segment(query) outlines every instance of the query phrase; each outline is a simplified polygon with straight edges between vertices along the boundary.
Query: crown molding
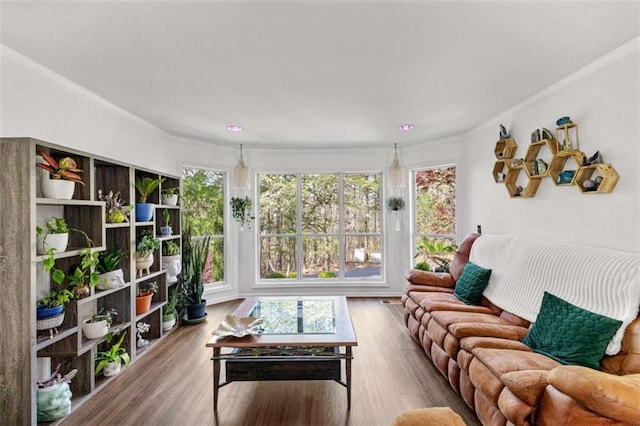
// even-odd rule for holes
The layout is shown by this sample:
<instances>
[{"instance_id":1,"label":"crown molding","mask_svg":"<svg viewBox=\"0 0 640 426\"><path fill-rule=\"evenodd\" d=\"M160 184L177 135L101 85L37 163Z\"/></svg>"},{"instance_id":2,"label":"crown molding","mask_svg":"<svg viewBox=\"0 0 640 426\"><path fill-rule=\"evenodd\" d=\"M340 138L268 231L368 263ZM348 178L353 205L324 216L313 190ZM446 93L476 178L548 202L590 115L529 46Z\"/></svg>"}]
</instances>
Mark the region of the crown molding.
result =
<instances>
[{"instance_id":1,"label":"crown molding","mask_svg":"<svg viewBox=\"0 0 640 426\"><path fill-rule=\"evenodd\" d=\"M171 134L151 123L96 94L82 86L74 82L33 60L0 43L0 57L10 59L21 65L54 81L77 93L101 107L117 115L134 124L141 126L165 136L172 136Z\"/></svg>"}]
</instances>

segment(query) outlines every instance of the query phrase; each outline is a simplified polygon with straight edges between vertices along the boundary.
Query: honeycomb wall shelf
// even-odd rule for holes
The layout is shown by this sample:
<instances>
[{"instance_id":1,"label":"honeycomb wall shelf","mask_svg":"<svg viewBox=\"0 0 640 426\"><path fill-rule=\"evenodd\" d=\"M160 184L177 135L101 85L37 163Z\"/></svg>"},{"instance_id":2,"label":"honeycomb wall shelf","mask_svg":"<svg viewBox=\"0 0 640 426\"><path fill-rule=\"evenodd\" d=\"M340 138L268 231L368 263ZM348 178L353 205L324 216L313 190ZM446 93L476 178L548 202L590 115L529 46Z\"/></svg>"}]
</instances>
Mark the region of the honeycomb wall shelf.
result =
<instances>
[{"instance_id":1,"label":"honeycomb wall shelf","mask_svg":"<svg viewBox=\"0 0 640 426\"><path fill-rule=\"evenodd\" d=\"M516 141L512 138L503 138L496 142L494 149L494 154L497 160L494 164L492 174L495 183L504 184L511 198L531 198L535 196L543 178L550 177L553 181L555 186L577 186L582 194L597 194L612 193L620 177L614 167L610 163L582 165L587 162L584 152L579 149L578 125L570 121L556 128L557 138L545 129L545 135L546 139L534 140L529 144L524 158L514 158L518 147ZM601 161L596 154L590 161ZM525 185L521 174L523 170L527 181ZM544 171L540 174L539 167L546 165ZM583 187L586 181L588 188Z\"/></svg>"}]
</instances>

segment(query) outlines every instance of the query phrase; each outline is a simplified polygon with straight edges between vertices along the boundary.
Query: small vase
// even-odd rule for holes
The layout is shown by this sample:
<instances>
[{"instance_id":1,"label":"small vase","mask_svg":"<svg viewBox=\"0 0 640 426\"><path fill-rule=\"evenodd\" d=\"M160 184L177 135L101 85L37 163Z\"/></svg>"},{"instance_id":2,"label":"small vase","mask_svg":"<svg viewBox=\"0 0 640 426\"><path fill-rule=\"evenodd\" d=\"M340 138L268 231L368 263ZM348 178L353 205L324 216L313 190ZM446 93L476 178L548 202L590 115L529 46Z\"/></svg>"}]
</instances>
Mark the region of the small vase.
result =
<instances>
[{"instance_id":1,"label":"small vase","mask_svg":"<svg viewBox=\"0 0 640 426\"><path fill-rule=\"evenodd\" d=\"M121 369L121 364L118 362L113 361L106 364L103 370L104 373L103 373L105 377L111 377L116 375L120 373Z\"/></svg>"},{"instance_id":2,"label":"small vase","mask_svg":"<svg viewBox=\"0 0 640 426\"><path fill-rule=\"evenodd\" d=\"M160 229L162 237L163 236L171 236L172 234L172 226L162 226Z\"/></svg>"},{"instance_id":3,"label":"small vase","mask_svg":"<svg viewBox=\"0 0 640 426\"><path fill-rule=\"evenodd\" d=\"M162 205L172 206L176 206L178 201L178 196L179 195L176 194L168 196L164 195L161 195L161 201Z\"/></svg>"},{"instance_id":4,"label":"small vase","mask_svg":"<svg viewBox=\"0 0 640 426\"><path fill-rule=\"evenodd\" d=\"M181 256L179 253L178 255L168 256L162 256L162 269L166 270L167 278L167 283L172 284L178 281L178 276L181 271Z\"/></svg>"},{"instance_id":5,"label":"small vase","mask_svg":"<svg viewBox=\"0 0 640 426\"><path fill-rule=\"evenodd\" d=\"M115 224L124 222L126 217L124 213L120 211L115 211L113 212L108 212L106 215L106 222L109 223L113 223Z\"/></svg>"},{"instance_id":6,"label":"small vase","mask_svg":"<svg viewBox=\"0 0 640 426\"><path fill-rule=\"evenodd\" d=\"M148 203L135 203L135 214L136 222L148 222L152 220L153 216L154 208L154 204Z\"/></svg>"},{"instance_id":7,"label":"small vase","mask_svg":"<svg viewBox=\"0 0 640 426\"><path fill-rule=\"evenodd\" d=\"M59 199L64 199L68 200L73 198L73 196L75 189L75 182L67 180L59 179L51 179L47 172L47 176L43 176L41 182L41 187L42 193L44 198Z\"/></svg>"},{"instance_id":8,"label":"small vase","mask_svg":"<svg viewBox=\"0 0 640 426\"><path fill-rule=\"evenodd\" d=\"M50 233L41 237L37 237L37 243L36 248L37 254L42 254L50 249L54 249L56 253L60 253L65 252L68 244L69 233Z\"/></svg>"},{"instance_id":9,"label":"small vase","mask_svg":"<svg viewBox=\"0 0 640 426\"><path fill-rule=\"evenodd\" d=\"M86 338L89 339L95 339L100 338L106 335L109 331L109 327L108 322L104 320L96 322L90 322L90 319L88 319L83 322L82 328Z\"/></svg>"},{"instance_id":10,"label":"small vase","mask_svg":"<svg viewBox=\"0 0 640 426\"><path fill-rule=\"evenodd\" d=\"M144 273L149 274L150 272L150 268L153 264L154 260L153 252L150 252L146 255L141 257L136 252L136 267L139 277L142 277Z\"/></svg>"},{"instance_id":11,"label":"small vase","mask_svg":"<svg viewBox=\"0 0 640 426\"><path fill-rule=\"evenodd\" d=\"M108 272L100 275L100 281L97 285L98 290L106 290L125 287L125 283L122 268L117 270Z\"/></svg>"},{"instance_id":12,"label":"small vase","mask_svg":"<svg viewBox=\"0 0 640 426\"><path fill-rule=\"evenodd\" d=\"M162 329L163 331L167 331L174 327L174 326L176 322L176 318L174 313L170 313L172 314L163 315L162 320Z\"/></svg>"},{"instance_id":13,"label":"small vase","mask_svg":"<svg viewBox=\"0 0 640 426\"><path fill-rule=\"evenodd\" d=\"M47 422L60 419L71 413L71 399L72 395L68 383L64 382L61 382L45 388L37 388L37 422Z\"/></svg>"},{"instance_id":14,"label":"small vase","mask_svg":"<svg viewBox=\"0 0 640 426\"><path fill-rule=\"evenodd\" d=\"M136 314L139 315L147 312L150 310L153 294L148 294L150 295L142 296L137 296L136 299Z\"/></svg>"},{"instance_id":15,"label":"small vase","mask_svg":"<svg viewBox=\"0 0 640 426\"><path fill-rule=\"evenodd\" d=\"M90 296L91 292L89 287L88 285L84 285L82 286L74 286L72 289L72 294L73 292L75 298L78 299L82 299L86 297Z\"/></svg>"}]
</instances>

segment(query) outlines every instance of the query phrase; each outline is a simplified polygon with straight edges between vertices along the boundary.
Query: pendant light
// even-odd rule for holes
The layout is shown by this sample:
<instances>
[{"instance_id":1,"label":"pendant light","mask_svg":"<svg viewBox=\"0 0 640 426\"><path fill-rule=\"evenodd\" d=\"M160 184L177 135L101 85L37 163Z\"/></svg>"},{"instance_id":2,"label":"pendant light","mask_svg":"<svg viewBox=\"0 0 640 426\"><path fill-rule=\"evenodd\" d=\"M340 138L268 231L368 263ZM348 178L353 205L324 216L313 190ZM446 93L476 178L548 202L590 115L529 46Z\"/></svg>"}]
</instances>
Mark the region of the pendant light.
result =
<instances>
[{"instance_id":1,"label":"pendant light","mask_svg":"<svg viewBox=\"0 0 640 426\"><path fill-rule=\"evenodd\" d=\"M398 159L397 150L397 143L394 143L394 157L390 167L388 171L389 177L389 186L392 188L402 188L405 186L404 179L404 168L400 164Z\"/></svg>"},{"instance_id":2,"label":"pendant light","mask_svg":"<svg viewBox=\"0 0 640 426\"><path fill-rule=\"evenodd\" d=\"M244 161L243 154L243 146L241 143L240 148L240 157L238 163L234 169L234 189L243 191L249 189L249 169L246 165Z\"/></svg>"}]
</instances>

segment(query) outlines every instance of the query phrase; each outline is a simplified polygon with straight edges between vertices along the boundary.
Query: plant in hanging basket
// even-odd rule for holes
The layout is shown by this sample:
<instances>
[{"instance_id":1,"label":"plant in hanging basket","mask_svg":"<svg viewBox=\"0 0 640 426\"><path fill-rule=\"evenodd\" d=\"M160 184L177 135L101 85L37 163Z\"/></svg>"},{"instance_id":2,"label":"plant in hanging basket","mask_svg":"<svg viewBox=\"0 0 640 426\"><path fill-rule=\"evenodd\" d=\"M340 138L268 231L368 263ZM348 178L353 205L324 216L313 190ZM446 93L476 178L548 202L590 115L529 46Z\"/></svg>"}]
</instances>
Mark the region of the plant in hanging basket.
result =
<instances>
[{"instance_id":1,"label":"plant in hanging basket","mask_svg":"<svg viewBox=\"0 0 640 426\"><path fill-rule=\"evenodd\" d=\"M53 157L42 151L40 155L46 163L36 163L36 166L48 171L52 179L60 179L67 180L79 183L83 185L82 178L78 173L82 173L84 171L77 167L77 162L70 157L64 157L59 160L54 159Z\"/></svg>"},{"instance_id":2,"label":"plant in hanging basket","mask_svg":"<svg viewBox=\"0 0 640 426\"><path fill-rule=\"evenodd\" d=\"M255 219L255 216L251 216L252 202L246 195L244 198L236 197L232 197L230 202L232 209L232 217L242 225L246 224L250 226L251 221Z\"/></svg>"},{"instance_id":3,"label":"plant in hanging basket","mask_svg":"<svg viewBox=\"0 0 640 426\"><path fill-rule=\"evenodd\" d=\"M392 211L398 211L402 210L405 206L405 200L400 197L391 197L387 199L386 204L387 202L387 207Z\"/></svg>"},{"instance_id":4,"label":"plant in hanging basket","mask_svg":"<svg viewBox=\"0 0 640 426\"><path fill-rule=\"evenodd\" d=\"M128 222L130 213L134 206L132 205L126 205L126 201L122 199L119 192L109 191L105 196L102 190L98 190L98 199L105 202L106 218L106 223L117 223Z\"/></svg>"}]
</instances>

